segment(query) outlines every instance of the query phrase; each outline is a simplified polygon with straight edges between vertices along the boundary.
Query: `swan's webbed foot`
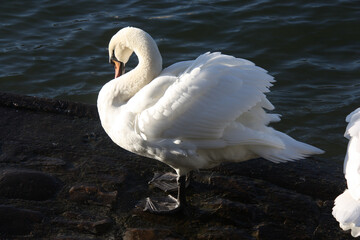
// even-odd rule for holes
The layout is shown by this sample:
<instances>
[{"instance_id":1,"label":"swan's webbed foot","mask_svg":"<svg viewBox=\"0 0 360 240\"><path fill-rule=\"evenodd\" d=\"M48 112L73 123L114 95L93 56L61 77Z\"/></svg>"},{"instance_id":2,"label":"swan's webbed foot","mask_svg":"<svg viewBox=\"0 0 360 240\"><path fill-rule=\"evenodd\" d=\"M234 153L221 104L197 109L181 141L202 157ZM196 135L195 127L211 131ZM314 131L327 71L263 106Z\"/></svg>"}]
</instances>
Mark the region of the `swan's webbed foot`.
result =
<instances>
[{"instance_id":1,"label":"swan's webbed foot","mask_svg":"<svg viewBox=\"0 0 360 240\"><path fill-rule=\"evenodd\" d=\"M171 214L176 213L185 209L187 205L186 200L185 190L186 182L186 176L180 176L177 181L178 196L175 199L173 196L169 195L165 197L159 197L151 199L152 198L147 198L145 204L144 211L149 211L150 213L161 214Z\"/></svg>"},{"instance_id":2,"label":"swan's webbed foot","mask_svg":"<svg viewBox=\"0 0 360 240\"><path fill-rule=\"evenodd\" d=\"M143 211L147 211L151 213L160 214L170 214L179 212L182 208L182 206L178 200L170 195L164 197L150 198L146 198L145 206Z\"/></svg>"}]
</instances>

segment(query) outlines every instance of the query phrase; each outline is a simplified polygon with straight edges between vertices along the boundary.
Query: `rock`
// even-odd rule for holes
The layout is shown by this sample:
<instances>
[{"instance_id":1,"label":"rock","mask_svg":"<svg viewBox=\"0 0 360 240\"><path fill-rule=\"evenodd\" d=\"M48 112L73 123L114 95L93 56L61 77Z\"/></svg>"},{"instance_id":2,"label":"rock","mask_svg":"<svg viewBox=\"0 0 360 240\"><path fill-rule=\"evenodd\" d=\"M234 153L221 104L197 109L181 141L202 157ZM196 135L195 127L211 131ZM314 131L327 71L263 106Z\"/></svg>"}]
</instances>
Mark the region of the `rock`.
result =
<instances>
[{"instance_id":1,"label":"rock","mask_svg":"<svg viewBox=\"0 0 360 240\"><path fill-rule=\"evenodd\" d=\"M33 200L41 201L49 199L55 196L61 186L61 182L56 178L50 175L41 172L28 170L16 169L4 169L0 174L0 197L12 199L16 199Z\"/></svg>"},{"instance_id":2,"label":"rock","mask_svg":"<svg viewBox=\"0 0 360 240\"><path fill-rule=\"evenodd\" d=\"M109 218L106 218L95 222L83 221L85 222L81 222L76 226L81 230L85 230L94 234L103 234L107 232L112 226L113 225L113 221Z\"/></svg>"},{"instance_id":3,"label":"rock","mask_svg":"<svg viewBox=\"0 0 360 240\"><path fill-rule=\"evenodd\" d=\"M213 240L234 239L248 240L252 240L254 239L252 235L248 232L243 230L240 230L231 226L225 226L223 227L215 227L202 230L201 232L197 234L196 239L201 240L209 240L209 239Z\"/></svg>"},{"instance_id":4,"label":"rock","mask_svg":"<svg viewBox=\"0 0 360 240\"><path fill-rule=\"evenodd\" d=\"M93 185L83 184L81 185L73 186L69 191L69 199L73 201L80 202L84 202L89 203L94 202L103 205L111 207L114 202L115 204L115 202L117 198L117 191L108 192L102 191L97 187Z\"/></svg>"},{"instance_id":5,"label":"rock","mask_svg":"<svg viewBox=\"0 0 360 240\"><path fill-rule=\"evenodd\" d=\"M87 237L83 236L85 237L75 236L59 236L61 237L56 237L52 240L100 240L100 238Z\"/></svg>"},{"instance_id":6,"label":"rock","mask_svg":"<svg viewBox=\"0 0 360 240\"><path fill-rule=\"evenodd\" d=\"M101 180L101 188L106 190L110 190L118 188L124 181L126 177L126 173L121 169L117 169L118 172L122 172L121 173L113 175L107 174L99 175L98 178L100 182Z\"/></svg>"},{"instance_id":7,"label":"rock","mask_svg":"<svg viewBox=\"0 0 360 240\"><path fill-rule=\"evenodd\" d=\"M212 199L206 199L208 200L202 204L204 204L203 209L210 210L211 215L215 218L220 219L227 222L227 223L231 223L238 226L246 227L250 228L255 219L253 218L264 215L262 211L251 205L242 203L241 202L233 201L226 199L216 197Z\"/></svg>"},{"instance_id":8,"label":"rock","mask_svg":"<svg viewBox=\"0 0 360 240\"><path fill-rule=\"evenodd\" d=\"M342 166L331 161L324 162L327 160L326 159L308 158L298 161L275 164L269 161L260 158L238 163L224 163L217 169L225 175L240 175L263 180L281 187L294 190L297 192L311 196L317 199L334 199L346 189L346 182L343 175ZM323 177L329 174L330 171L332 173L332 177Z\"/></svg>"},{"instance_id":9,"label":"rock","mask_svg":"<svg viewBox=\"0 0 360 240\"><path fill-rule=\"evenodd\" d=\"M93 229L93 232L97 234L103 234L109 230L112 226L113 225L113 221L109 218L108 218L92 223L91 224L91 229Z\"/></svg>"},{"instance_id":10,"label":"rock","mask_svg":"<svg viewBox=\"0 0 360 240\"><path fill-rule=\"evenodd\" d=\"M91 118L98 118L98 115L96 106L82 103L77 103L61 100L51 99L47 99L29 96L24 96L8 93L0 93L0 106L4 106L19 109L26 109L36 111L43 111L53 113L58 113L70 115L81 116L85 116Z\"/></svg>"},{"instance_id":11,"label":"rock","mask_svg":"<svg viewBox=\"0 0 360 240\"><path fill-rule=\"evenodd\" d=\"M331 236L331 239L355 239L351 237L350 231L342 231L342 230L334 232L334 229L340 229L339 224L332 215L331 213L334 205L333 201L323 201L325 202L321 202L322 208L322 214L319 220L318 226L314 232L313 237L313 239L329 239L329 236Z\"/></svg>"},{"instance_id":12,"label":"rock","mask_svg":"<svg viewBox=\"0 0 360 240\"><path fill-rule=\"evenodd\" d=\"M0 239L43 239L74 240L97 239L101 240L114 239L290 239L327 239L336 240L353 239L349 232L343 232L331 214L334 198L346 188L341 163L332 163L323 157L282 164L274 164L263 159L259 159L238 163L226 163L210 170L195 171L187 189L188 211L184 214L177 214L173 216L151 214L135 208L136 203L147 197L167 196L167 194L156 188L150 188L147 183L157 171L166 172L172 170L158 161L140 157L123 150L113 143L103 130L99 121L95 106L88 106L30 97L0 94L0 138L0 203ZM20 168L38 169L37 171L21 170ZM59 191L61 187L70 191ZM35 199L46 199L36 203Z\"/></svg>"},{"instance_id":13,"label":"rock","mask_svg":"<svg viewBox=\"0 0 360 240\"><path fill-rule=\"evenodd\" d=\"M275 224L268 223L266 224L260 224L260 225L256 227L256 231L254 235L255 235L256 239L261 240L265 240L270 239L268 240L281 239L290 239L290 233L287 232L287 230L280 226ZM296 238L299 239L307 239L304 235L304 238ZM302 234L297 234L300 235Z\"/></svg>"},{"instance_id":14,"label":"rock","mask_svg":"<svg viewBox=\"0 0 360 240\"><path fill-rule=\"evenodd\" d=\"M100 235L104 234L110 230L114 224L114 221L109 217L90 215L86 212L80 212L66 211L62 215L57 217L51 221L51 225L56 225L63 230L68 229L72 230L76 230L79 234L85 234Z\"/></svg>"},{"instance_id":15,"label":"rock","mask_svg":"<svg viewBox=\"0 0 360 240\"><path fill-rule=\"evenodd\" d=\"M129 228L128 230L127 228L123 236L123 240L152 240L163 239L172 240L181 239L183 238L176 237L170 230L166 229L143 228L142 228Z\"/></svg>"},{"instance_id":16,"label":"rock","mask_svg":"<svg viewBox=\"0 0 360 240\"><path fill-rule=\"evenodd\" d=\"M33 225L41 222L43 218L43 214L37 211L16 208L12 206L4 205L0 205L0 233L5 235L9 234L14 235L23 235L28 234L33 230Z\"/></svg>"},{"instance_id":17,"label":"rock","mask_svg":"<svg viewBox=\"0 0 360 240\"><path fill-rule=\"evenodd\" d=\"M47 171L56 171L67 170L73 167L72 165L67 163L63 160L58 158L48 157L39 156L39 157L30 158L29 160L25 162L25 165L31 167L38 167L42 169L40 170Z\"/></svg>"}]
</instances>

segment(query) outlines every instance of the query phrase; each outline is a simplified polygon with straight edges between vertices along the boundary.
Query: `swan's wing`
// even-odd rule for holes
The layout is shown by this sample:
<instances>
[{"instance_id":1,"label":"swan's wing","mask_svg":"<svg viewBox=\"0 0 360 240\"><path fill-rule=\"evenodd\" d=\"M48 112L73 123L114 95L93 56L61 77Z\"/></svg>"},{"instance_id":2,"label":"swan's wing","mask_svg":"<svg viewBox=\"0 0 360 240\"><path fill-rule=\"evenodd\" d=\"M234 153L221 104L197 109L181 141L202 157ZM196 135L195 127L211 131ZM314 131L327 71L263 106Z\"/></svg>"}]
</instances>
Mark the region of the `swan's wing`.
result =
<instances>
[{"instance_id":1,"label":"swan's wing","mask_svg":"<svg viewBox=\"0 0 360 240\"><path fill-rule=\"evenodd\" d=\"M360 146L358 146L357 142L359 142L360 136L360 108L357 108L357 109L350 113L346 118L346 122L348 122L344 136L350 140L349 144L348 145L347 153L344 162L344 174L346 175L347 172L351 172L351 168L354 167L354 166L350 166L350 164L348 164L349 159L351 156L351 159L356 159L360 158ZM353 164L357 162L358 161L352 161ZM357 167L355 166L356 169L360 167L360 166Z\"/></svg>"},{"instance_id":2,"label":"swan's wing","mask_svg":"<svg viewBox=\"0 0 360 240\"><path fill-rule=\"evenodd\" d=\"M159 77L164 76L174 76L178 77L179 76L183 73L184 73L186 69L187 69L192 65L194 61L192 60L190 61L183 61L173 64L170 66L164 69L161 73Z\"/></svg>"},{"instance_id":3,"label":"swan's wing","mask_svg":"<svg viewBox=\"0 0 360 240\"><path fill-rule=\"evenodd\" d=\"M352 137L356 136L359 137L360 131L360 108L358 108L355 110L346 117L346 122L348 122L348 123L344 136L349 139Z\"/></svg>"},{"instance_id":4,"label":"swan's wing","mask_svg":"<svg viewBox=\"0 0 360 240\"><path fill-rule=\"evenodd\" d=\"M171 85L178 79L178 75L186 70L190 66L193 61L183 61L174 64L164 69L158 77L145 86L130 99L126 105L130 111L136 114L140 113L144 110L152 106L163 96L165 92L169 87Z\"/></svg>"},{"instance_id":5,"label":"swan's wing","mask_svg":"<svg viewBox=\"0 0 360 240\"><path fill-rule=\"evenodd\" d=\"M137 120L138 126L142 136L148 139L153 139L172 138L185 139L212 140L221 139L227 126L231 124L243 113L256 106L259 102L263 101L265 106L270 109L274 107L266 99L264 93L269 91L268 88L272 86L273 78L263 69L256 66L251 62L243 59L240 59L218 53L207 54L202 55L193 62L167 89L155 104L139 113Z\"/></svg>"},{"instance_id":6,"label":"swan's wing","mask_svg":"<svg viewBox=\"0 0 360 240\"><path fill-rule=\"evenodd\" d=\"M347 116L346 121L349 122L345 133L345 137L349 138L349 142L346 155L344 162L344 173L346 178L349 191L353 198L360 201L360 176L359 172L360 166L360 107L351 113Z\"/></svg>"}]
</instances>

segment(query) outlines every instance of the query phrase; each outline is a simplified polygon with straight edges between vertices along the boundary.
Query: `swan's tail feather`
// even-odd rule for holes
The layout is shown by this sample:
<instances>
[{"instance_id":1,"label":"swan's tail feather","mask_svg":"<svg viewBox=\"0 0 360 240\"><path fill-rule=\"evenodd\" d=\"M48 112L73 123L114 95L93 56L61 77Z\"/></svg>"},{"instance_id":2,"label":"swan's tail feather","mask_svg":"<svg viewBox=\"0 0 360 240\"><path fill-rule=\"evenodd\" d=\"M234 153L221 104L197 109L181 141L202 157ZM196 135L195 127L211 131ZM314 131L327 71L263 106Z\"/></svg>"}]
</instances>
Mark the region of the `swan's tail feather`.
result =
<instances>
[{"instance_id":1,"label":"swan's tail feather","mask_svg":"<svg viewBox=\"0 0 360 240\"><path fill-rule=\"evenodd\" d=\"M345 190L345 192L338 196L335 200L335 201L332 213L333 215L339 223L340 227L344 230L351 230L351 236L356 237L360 236L360 201L355 200L351 195L349 191L350 190Z\"/></svg>"},{"instance_id":2,"label":"swan's tail feather","mask_svg":"<svg viewBox=\"0 0 360 240\"><path fill-rule=\"evenodd\" d=\"M311 155L320 154L324 153L324 151L320 149L305 143L300 142L281 132L274 130L277 137L279 137L284 144L285 148L276 148L260 146L253 147L253 151L260 156L266 159L276 163L291 161L293 161L305 158Z\"/></svg>"}]
</instances>

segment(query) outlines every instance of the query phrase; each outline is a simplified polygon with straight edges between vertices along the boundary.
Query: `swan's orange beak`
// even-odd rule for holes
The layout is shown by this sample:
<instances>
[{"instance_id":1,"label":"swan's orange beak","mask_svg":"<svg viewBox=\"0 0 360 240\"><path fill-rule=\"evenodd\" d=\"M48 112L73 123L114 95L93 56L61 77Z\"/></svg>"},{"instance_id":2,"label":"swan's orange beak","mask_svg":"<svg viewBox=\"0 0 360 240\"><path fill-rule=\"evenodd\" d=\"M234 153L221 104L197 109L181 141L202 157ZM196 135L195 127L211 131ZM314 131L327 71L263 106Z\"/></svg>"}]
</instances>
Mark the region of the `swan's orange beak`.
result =
<instances>
[{"instance_id":1,"label":"swan's orange beak","mask_svg":"<svg viewBox=\"0 0 360 240\"><path fill-rule=\"evenodd\" d=\"M115 73L115 78L117 78L121 76L123 74L124 74L125 71L125 67L124 63L116 61L113 61L114 65Z\"/></svg>"}]
</instances>

